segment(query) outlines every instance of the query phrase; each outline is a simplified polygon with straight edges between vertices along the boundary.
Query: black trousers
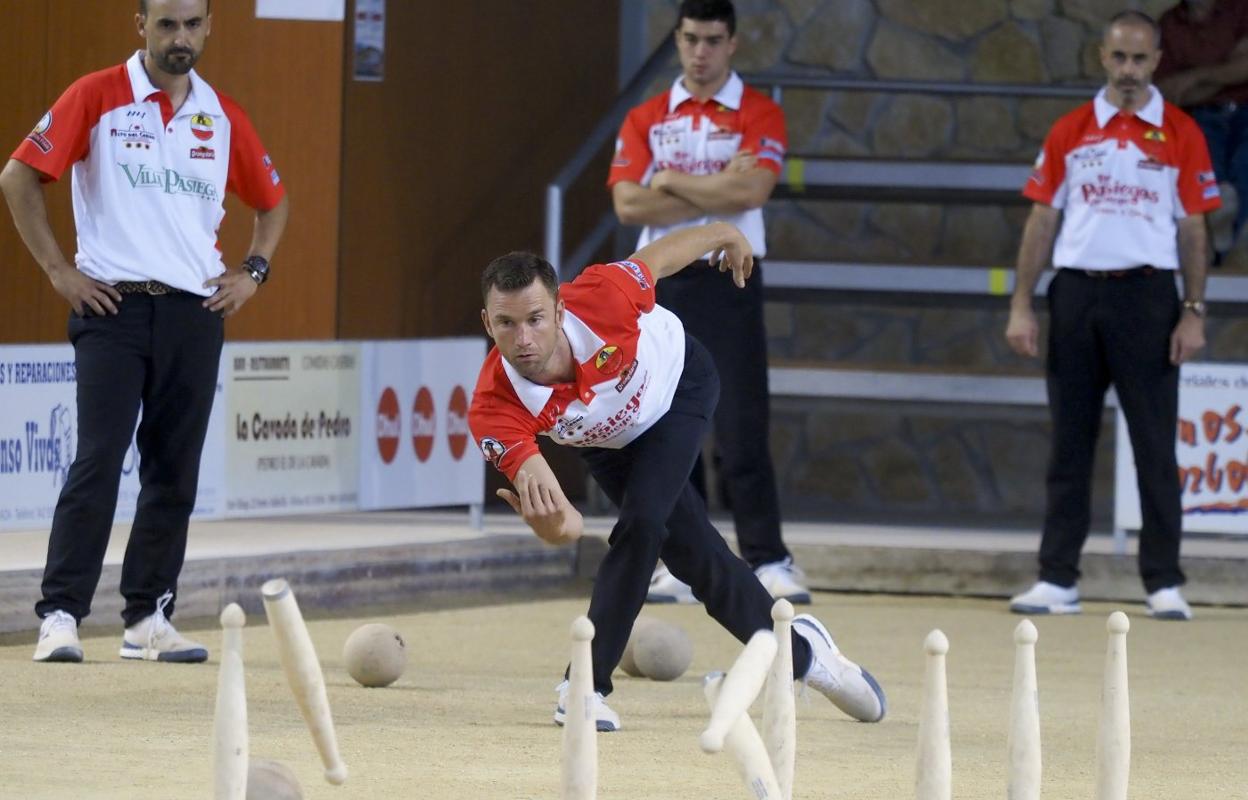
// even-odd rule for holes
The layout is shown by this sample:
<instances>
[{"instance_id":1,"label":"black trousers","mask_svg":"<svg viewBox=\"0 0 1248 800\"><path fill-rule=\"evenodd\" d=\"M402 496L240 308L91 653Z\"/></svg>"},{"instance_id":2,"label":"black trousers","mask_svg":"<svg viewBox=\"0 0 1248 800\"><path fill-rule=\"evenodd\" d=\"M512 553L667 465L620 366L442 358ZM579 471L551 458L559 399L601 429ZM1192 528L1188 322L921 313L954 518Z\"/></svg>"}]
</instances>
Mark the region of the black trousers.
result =
<instances>
[{"instance_id":1,"label":"black trousers","mask_svg":"<svg viewBox=\"0 0 1248 800\"><path fill-rule=\"evenodd\" d=\"M609 549L597 573L588 614L597 631L592 643L595 689L605 695L612 691L611 675L623 653L634 622L643 605L653 571L660 556L675 576L688 584L711 616L743 643L759 629L772 629L770 611L773 601L746 563L733 553L708 518L704 500L689 482L690 472L714 410L719 388L715 366L705 348L693 336L686 336L686 362L670 411L647 431L622 449L588 448L581 453L596 480L621 511L609 539ZM810 648L803 638L793 634L794 676L804 677L810 662Z\"/></svg>"},{"instance_id":2,"label":"black trousers","mask_svg":"<svg viewBox=\"0 0 1248 800\"><path fill-rule=\"evenodd\" d=\"M122 615L127 627L153 613L160 595L175 590L184 559L188 522L196 498L200 458L215 391L224 330L221 315L202 308L203 298L186 292L159 296L124 294L117 315L71 315L68 328L77 370L78 448L55 509L40 600L35 608L40 617L60 608L80 620L88 615L99 579L115 513L122 466L141 405L143 414L137 433L141 490L122 569L120 588L126 602ZM171 602L164 611L171 616L175 604Z\"/></svg>"},{"instance_id":3,"label":"black trousers","mask_svg":"<svg viewBox=\"0 0 1248 800\"><path fill-rule=\"evenodd\" d=\"M752 566L782 560L790 555L782 540L778 492L769 446L770 413L766 337L763 315L764 290L761 261L755 261L754 273L744 289L736 288L729 276L701 260L657 284L657 301L680 317L687 331L704 344L718 369L723 390L714 417L714 457L725 503L732 513L741 555ZM705 499L708 493L700 456L694 468L693 483Z\"/></svg>"},{"instance_id":4,"label":"black trousers","mask_svg":"<svg viewBox=\"0 0 1248 800\"><path fill-rule=\"evenodd\" d=\"M1059 269L1048 290L1049 324L1047 380L1053 439L1047 475L1047 507L1039 558L1041 579L1062 586L1074 586L1080 574L1077 563L1090 526L1091 479L1095 446L1100 429L1105 392L1113 384L1126 420L1137 468L1142 517L1138 567L1148 592L1185 582L1180 566L1181 508L1176 449L1179 368L1169 362L1169 339L1182 311L1171 270L1109 278L1091 277L1079 270Z\"/></svg>"}]
</instances>

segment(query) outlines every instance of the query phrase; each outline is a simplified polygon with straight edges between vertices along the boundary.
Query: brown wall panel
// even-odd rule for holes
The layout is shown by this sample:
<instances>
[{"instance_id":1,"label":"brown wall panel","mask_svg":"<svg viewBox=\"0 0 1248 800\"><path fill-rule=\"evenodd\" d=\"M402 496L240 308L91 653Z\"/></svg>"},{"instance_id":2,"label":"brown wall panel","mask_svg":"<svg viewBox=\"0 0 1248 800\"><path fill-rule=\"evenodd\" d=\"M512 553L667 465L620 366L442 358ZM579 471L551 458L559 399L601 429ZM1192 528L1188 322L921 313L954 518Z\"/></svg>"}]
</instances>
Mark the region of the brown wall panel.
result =
<instances>
[{"instance_id":1,"label":"brown wall panel","mask_svg":"<svg viewBox=\"0 0 1248 800\"><path fill-rule=\"evenodd\" d=\"M478 275L489 258L512 249L541 250L544 188L615 98L618 4L572 0L520 3L479 0L453 3L388 3L385 82L377 84L346 81L339 334L345 337L429 336L480 332ZM601 188L590 192L580 211L587 214L607 208L608 194ZM601 187L606 163L599 174L586 177Z\"/></svg>"},{"instance_id":2,"label":"brown wall panel","mask_svg":"<svg viewBox=\"0 0 1248 800\"><path fill-rule=\"evenodd\" d=\"M198 71L215 86L241 103L249 112L281 173L292 198L292 220L274 263L274 278L257 298L226 326L230 338L331 338L335 333L339 162L341 138L342 23L254 20L254 2L219 0L213 6L213 31ZM0 89L6 101L0 109L0 146L7 156L55 98L79 75L120 62L143 44L134 27L135 0L51 0L41 3L7 3L0 38L4 68L0 73ZM49 286L7 218L0 225L0 266L5 272L7 289L0 297L0 342L63 341L67 306ZM228 263L236 263L244 254L251 235L251 212L232 198L222 228L222 248ZM68 175L45 191L53 226L63 247L71 257L74 246Z\"/></svg>"}]
</instances>

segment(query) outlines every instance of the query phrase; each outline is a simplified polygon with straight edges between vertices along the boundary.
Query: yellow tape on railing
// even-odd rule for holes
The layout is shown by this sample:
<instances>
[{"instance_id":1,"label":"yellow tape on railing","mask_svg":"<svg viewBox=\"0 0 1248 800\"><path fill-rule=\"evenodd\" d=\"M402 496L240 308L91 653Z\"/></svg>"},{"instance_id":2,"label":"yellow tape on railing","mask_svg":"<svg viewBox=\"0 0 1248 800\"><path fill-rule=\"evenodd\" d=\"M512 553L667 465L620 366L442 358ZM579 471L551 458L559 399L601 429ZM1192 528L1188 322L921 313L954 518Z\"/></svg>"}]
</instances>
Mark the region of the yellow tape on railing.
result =
<instances>
[{"instance_id":1,"label":"yellow tape on railing","mask_svg":"<svg viewBox=\"0 0 1248 800\"><path fill-rule=\"evenodd\" d=\"M797 157L790 157L785 160L786 182L791 192L803 193L805 189L804 180L804 173L805 163L804 159Z\"/></svg>"},{"instance_id":2,"label":"yellow tape on railing","mask_svg":"<svg viewBox=\"0 0 1248 800\"><path fill-rule=\"evenodd\" d=\"M1010 271L1008 268L994 267L989 270L989 294L999 296L1007 294L1008 290L1008 279Z\"/></svg>"}]
</instances>

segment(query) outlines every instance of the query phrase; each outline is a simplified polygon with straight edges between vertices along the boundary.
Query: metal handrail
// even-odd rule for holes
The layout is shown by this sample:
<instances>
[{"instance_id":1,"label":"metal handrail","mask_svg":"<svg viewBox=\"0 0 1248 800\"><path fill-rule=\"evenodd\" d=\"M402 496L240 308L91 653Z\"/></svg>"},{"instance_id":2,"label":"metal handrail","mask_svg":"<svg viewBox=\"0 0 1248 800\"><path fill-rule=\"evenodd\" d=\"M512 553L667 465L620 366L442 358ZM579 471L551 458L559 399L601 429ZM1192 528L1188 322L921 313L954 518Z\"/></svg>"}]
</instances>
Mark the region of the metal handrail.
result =
<instances>
[{"instance_id":1,"label":"metal handrail","mask_svg":"<svg viewBox=\"0 0 1248 800\"><path fill-rule=\"evenodd\" d=\"M568 189L580 176L605 143L613 137L630 109L640 100L642 93L667 66L675 48L674 37L665 37L617 98L610 109L547 187L544 244L546 258L562 277L564 197ZM771 87L773 100L780 102L783 88L873 92L896 94L932 94L1048 98L1089 98L1100 85L1045 85L1006 83L966 83L939 81L852 79L778 73L754 73L741 76L748 85ZM614 227L607 212L572 252L578 261L586 259L603 243Z\"/></svg>"},{"instance_id":2,"label":"metal handrail","mask_svg":"<svg viewBox=\"0 0 1248 800\"><path fill-rule=\"evenodd\" d=\"M546 194L545 256L561 276L563 197L565 193L607 142L616 136L621 123L655 78L666 68L675 49L675 37L666 37L654 51L621 92L609 110L548 186ZM605 237L600 221L593 232L600 235L599 242Z\"/></svg>"}]
</instances>

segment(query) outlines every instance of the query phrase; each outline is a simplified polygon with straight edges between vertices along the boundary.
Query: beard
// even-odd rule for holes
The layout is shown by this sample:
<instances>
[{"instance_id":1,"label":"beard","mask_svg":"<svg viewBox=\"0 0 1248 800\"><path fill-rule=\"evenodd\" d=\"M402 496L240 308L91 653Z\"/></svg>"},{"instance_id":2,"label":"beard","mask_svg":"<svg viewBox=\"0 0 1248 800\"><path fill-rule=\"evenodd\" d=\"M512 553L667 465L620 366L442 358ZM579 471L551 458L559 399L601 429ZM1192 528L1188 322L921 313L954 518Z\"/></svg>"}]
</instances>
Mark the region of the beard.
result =
<instances>
[{"instance_id":1,"label":"beard","mask_svg":"<svg viewBox=\"0 0 1248 800\"><path fill-rule=\"evenodd\" d=\"M185 75L194 67L198 60L199 54L190 49L178 48L172 48L160 54L158 61L158 66L162 71L172 75Z\"/></svg>"}]
</instances>

